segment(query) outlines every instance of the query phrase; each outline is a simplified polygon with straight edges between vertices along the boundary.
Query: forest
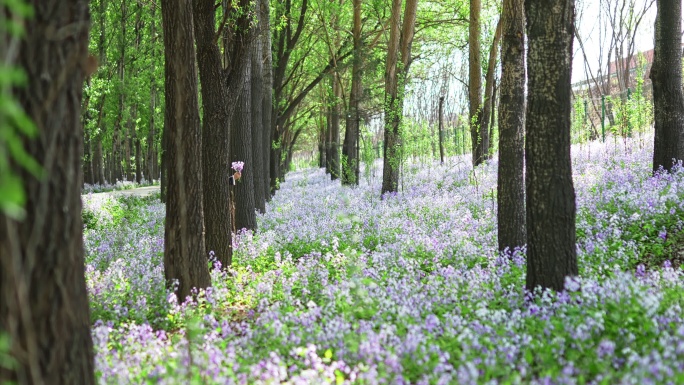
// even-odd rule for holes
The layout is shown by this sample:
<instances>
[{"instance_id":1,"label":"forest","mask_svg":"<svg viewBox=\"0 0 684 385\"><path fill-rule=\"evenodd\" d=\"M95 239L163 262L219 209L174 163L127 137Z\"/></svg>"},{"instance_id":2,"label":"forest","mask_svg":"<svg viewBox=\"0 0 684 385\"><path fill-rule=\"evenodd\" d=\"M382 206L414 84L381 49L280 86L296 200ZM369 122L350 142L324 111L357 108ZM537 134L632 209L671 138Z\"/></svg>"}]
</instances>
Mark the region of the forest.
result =
<instances>
[{"instance_id":1,"label":"forest","mask_svg":"<svg viewBox=\"0 0 684 385\"><path fill-rule=\"evenodd\" d=\"M684 98L681 0L0 0L0 351L0 384L684 384Z\"/></svg>"}]
</instances>

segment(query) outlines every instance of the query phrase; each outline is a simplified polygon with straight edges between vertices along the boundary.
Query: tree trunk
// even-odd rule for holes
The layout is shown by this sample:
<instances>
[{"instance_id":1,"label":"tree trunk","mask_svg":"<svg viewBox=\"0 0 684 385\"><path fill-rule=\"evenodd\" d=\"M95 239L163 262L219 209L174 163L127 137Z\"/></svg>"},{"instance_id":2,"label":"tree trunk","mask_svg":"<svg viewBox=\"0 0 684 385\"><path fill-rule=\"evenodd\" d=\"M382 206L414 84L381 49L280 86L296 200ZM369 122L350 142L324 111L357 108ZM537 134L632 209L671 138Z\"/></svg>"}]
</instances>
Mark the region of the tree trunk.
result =
<instances>
[{"instance_id":1,"label":"tree trunk","mask_svg":"<svg viewBox=\"0 0 684 385\"><path fill-rule=\"evenodd\" d=\"M351 88L349 104L349 110L347 115L343 151L343 158L346 160L343 162L344 170L342 170L342 184L353 185L358 185L359 181L359 172L360 162L358 150L360 131L360 103L363 92L362 80L363 76L363 43L361 33L361 0L353 0L353 37L354 47L352 73Z\"/></svg>"},{"instance_id":2,"label":"tree trunk","mask_svg":"<svg viewBox=\"0 0 684 385\"><path fill-rule=\"evenodd\" d=\"M143 177L141 160L142 158L142 153L140 139L139 139L136 134L135 141L135 174L136 179L135 179L138 184L142 183Z\"/></svg>"},{"instance_id":3,"label":"tree trunk","mask_svg":"<svg viewBox=\"0 0 684 385\"><path fill-rule=\"evenodd\" d=\"M251 171L254 190L253 189L254 203L256 208L260 213L265 213L265 204L263 170L263 136L264 128L262 118L264 112L262 104L263 96L263 80L262 49L263 45L260 41L271 31L265 30L261 26L261 13L257 13L259 30L251 49L251 76L250 80L251 88L251 123L252 164L244 166ZM260 9L260 4L261 0L256 2L257 9Z\"/></svg>"},{"instance_id":4,"label":"tree trunk","mask_svg":"<svg viewBox=\"0 0 684 385\"><path fill-rule=\"evenodd\" d=\"M682 89L681 46L681 1L667 0L657 0L654 59L650 75L653 86L655 129L653 164L654 173L661 167L668 171L672 169L674 163L684 159L684 97Z\"/></svg>"},{"instance_id":5,"label":"tree trunk","mask_svg":"<svg viewBox=\"0 0 684 385\"><path fill-rule=\"evenodd\" d=\"M339 178L340 170L339 140L340 132L340 105L342 95L337 72L332 74L332 84L333 96L332 105L330 109L330 150L329 154L330 172L331 180L335 180ZM292 155L290 151L287 155Z\"/></svg>"},{"instance_id":6,"label":"tree trunk","mask_svg":"<svg viewBox=\"0 0 684 385\"><path fill-rule=\"evenodd\" d=\"M83 128L81 124L81 104L84 79L91 74L94 59L88 56L89 9L87 0L35 0L31 3L34 14L24 22L26 33L18 50L18 65L26 72L27 86L15 88L17 99L38 130L36 137L24 140L25 151L43 168L42 178L37 178L29 172L14 166L12 171L20 178L26 194L25 217L20 222L0 213L0 329L11 337L10 356L17 360L14 369L0 368L0 383L37 384L95 384L94 361L89 310L85 279L82 210L80 194L83 175L80 166L80 156L83 144ZM49 39L56 31L65 31L60 39Z\"/></svg>"},{"instance_id":7,"label":"tree trunk","mask_svg":"<svg viewBox=\"0 0 684 385\"><path fill-rule=\"evenodd\" d=\"M127 0L121 0L121 33L119 65L119 79L120 83L119 96L119 105L117 123L115 129L117 133L118 143L118 148L120 152L119 157L115 163L117 171L117 180L128 180L130 157L129 137L127 132L128 122L124 122L125 100L126 56L126 38L127 4Z\"/></svg>"},{"instance_id":8,"label":"tree trunk","mask_svg":"<svg viewBox=\"0 0 684 385\"><path fill-rule=\"evenodd\" d=\"M326 142L327 144L326 138L327 132L326 128L327 118L324 123L320 118L317 123L319 127L318 128L318 146L319 158L318 162L319 164L319 168L326 168L327 173L327 153Z\"/></svg>"},{"instance_id":9,"label":"tree trunk","mask_svg":"<svg viewBox=\"0 0 684 385\"><path fill-rule=\"evenodd\" d=\"M262 117L263 131L262 135L263 157L263 167L262 176L263 180L264 196L267 201L271 199L271 179L276 177L271 172L270 162L271 158L272 123L273 109L273 85L272 62L270 22L270 9L269 0L261 0L260 5L260 21L265 32L262 40L263 72Z\"/></svg>"},{"instance_id":10,"label":"tree trunk","mask_svg":"<svg viewBox=\"0 0 684 385\"><path fill-rule=\"evenodd\" d=\"M167 202L168 180L168 151L169 147L168 142L168 120L167 115L165 110L164 119L164 125L162 128L161 153L160 176L160 198L161 202L165 203Z\"/></svg>"},{"instance_id":11,"label":"tree trunk","mask_svg":"<svg viewBox=\"0 0 684 385\"><path fill-rule=\"evenodd\" d=\"M539 286L544 289L563 290L566 277L578 275L575 224L576 208L570 157L571 71L574 16L574 0L526 0L525 5L529 46L528 55L528 100L526 122L526 171L527 269L526 288L531 291Z\"/></svg>"},{"instance_id":12,"label":"tree trunk","mask_svg":"<svg viewBox=\"0 0 684 385\"><path fill-rule=\"evenodd\" d=\"M499 19L490 49L489 57L485 81L485 88L484 103L482 109L480 132L482 133L482 153L485 160L491 159L492 140L490 122L492 112L495 108L494 101L494 97L496 78L496 69L497 65L498 49L502 33L501 19Z\"/></svg>"},{"instance_id":13,"label":"tree trunk","mask_svg":"<svg viewBox=\"0 0 684 385\"><path fill-rule=\"evenodd\" d=\"M216 41L214 1L210 0L195 0L195 28L197 33L198 59L202 84L202 93L205 120L203 133L204 191L205 201L209 202L205 207L205 220L207 231L207 251L213 251L225 269L232 263L232 248L231 233L232 223L230 209L230 191L229 178L231 173L230 156L231 143L230 130L231 117L235 111L240 91L248 81L244 76L244 72L249 65L251 33L249 25L251 21L251 12L244 12L240 15L227 15L235 20L226 25L226 38L224 47L225 69L221 67L221 55ZM251 7L249 0L239 0L239 9L245 10ZM236 12L234 8L223 12Z\"/></svg>"},{"instance_id":14,"label":"tree trunk","mask_svg":"<svg viewBox=\"0 0 684 385\"><path fill-rule=\"evenodd\" d=\"M501 19L503 38L502 42L500 99L499 112L499 155L497 189L498 245L500 251L524 246L526 242L524 165L525 93L524 31L525 27L523 0L504 0Z\"/></svg>"},{"instance_id":15,"label":"tree trunk","mask_svg":"<svg viewBox=\"0 0 684 385\"><path fill-rule=\"evenodd\" d=\"M155 155L156 151L155 140L156 136L155 125L155 113L154 113L156 106L156 88L154 84L155 81L154 76L151 81L150 100L150 107L149 130L147 138L146 166L146 176L151 183L159 176L155 174L156 159Z\"/></svg>"},{"instance_id":16,"label":"tree trunk","mask_svg":"<svg viewBox=\"0 0 684 385\"><path fill-rule=\"evenodd\" d=\"M439 99L438 114L438 131L440 159L440 163L444 165L444 158L445 156L444 152L444 148L443 117L443 108L444 98L442 95Z\"/></svg>"},{"instance_id":17,"label":"tree trunk","mask_svg":"<svg viewBox=\"0 0 684 385\"><path fill-rule=\"evenodd\" d=\"M479 166L485 159L485 153L487 138L486 132L481 129L483 120L482 101L481 68L480 27L481 0L470 0L469 39L469 122L471 135L473 168Z\"/></svg>"},{"instance_id":18,"label":"tree trunk","mask_svg":"<svg viewBox=\"0 0 684 385\"><path fill-rule=\"evenodd\" d=\"M83 179L84 183L90 184L94 184L93 169L93 156L92 152L91 139L90 135L86 132L84 132L83 159L83 169L84 175ZM83 124L84 129L86 124Z\"/></svg>"},{"instance_id":19,"label":"tree trunk","mask_svg":"<svg viewBox=\"0 0 684 385\"><path fill-rule=\"evenodd\" d=\"M202 169L202 140L197 93L197 71L195 65L195 53L193 35L192 5L191 0L167 0L162 3L162 18L165 55L165 97L166 105L165 118L168 135L167 152L167 186L164 261L165 278L169 287L173 287L175 280L178 284L177 294L180 303L190 296L192 288L206 288L211 284L205 247L202 184L203 180Z\"/></svg>"},{"instance_id":20,"label":"tree trunk","mask_svg":"<svg viewBox=\"0 0 684 385\"><path fill-rule=\"evenodd\" d=\"M94 183L102 185L106 183L104 171L103 152L101 139L99 134L95 145L93 165L94 175Z\"/></svg>"},{"instance_id":21,"label":"tree trunk","mask_svg":"<svg viewBox=\"0 0 684 385\"><path fill-rule=\"evenodd\" d=\"M245 163L241 179L233 187L234 195L235 229L239 230L244 228L250 230L256 230L256 222L253 179L255 171L252 153L252 126L251 121L252 117L251 106L252 99L250 82L251 74L251 61L248 56L248 64L243 71L244 81L243 89L237 101L237 106L231 122L231 161L241 161Z\"/></svg>"},{"instance_id":22,"label":"tree trunk","mask_svg":"<svg viewBox=\"0 0 684 385\"><path fill-rule=\"evenodd\" d=\"M400 125L403 114L403 101L405 89L405 81L411 62L411 47L415 31L417 0L407 0L404 12L403 25L400 17L402 0L393 0L390 24L390 38L388 44L388 53L385 72L385 116L383 178L381 193L396 192L398 188L400 163L402 159L402 143Z\"/></svg>"}]
</instances>

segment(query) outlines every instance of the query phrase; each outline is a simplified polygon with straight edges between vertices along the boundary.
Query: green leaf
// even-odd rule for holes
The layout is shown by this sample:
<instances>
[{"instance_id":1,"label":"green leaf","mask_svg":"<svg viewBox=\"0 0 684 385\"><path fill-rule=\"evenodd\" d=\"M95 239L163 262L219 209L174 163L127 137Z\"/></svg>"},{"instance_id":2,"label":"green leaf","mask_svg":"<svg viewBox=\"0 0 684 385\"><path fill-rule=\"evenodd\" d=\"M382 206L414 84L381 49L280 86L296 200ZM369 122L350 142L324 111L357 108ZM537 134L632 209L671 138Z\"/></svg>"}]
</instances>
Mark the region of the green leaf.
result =
<instances>
[{"instance_id":1,"label":"green leaf","mask_svg":"<svg viewBox=\"0 0 684 385\"><path fill-rule=\"evenodd\" d=\"M16 220L22 220L25 216L24 206L26 199L21 179L15 175L8 172L0 176L0 210L6 215Z\"/></svg>"}]
</instances>

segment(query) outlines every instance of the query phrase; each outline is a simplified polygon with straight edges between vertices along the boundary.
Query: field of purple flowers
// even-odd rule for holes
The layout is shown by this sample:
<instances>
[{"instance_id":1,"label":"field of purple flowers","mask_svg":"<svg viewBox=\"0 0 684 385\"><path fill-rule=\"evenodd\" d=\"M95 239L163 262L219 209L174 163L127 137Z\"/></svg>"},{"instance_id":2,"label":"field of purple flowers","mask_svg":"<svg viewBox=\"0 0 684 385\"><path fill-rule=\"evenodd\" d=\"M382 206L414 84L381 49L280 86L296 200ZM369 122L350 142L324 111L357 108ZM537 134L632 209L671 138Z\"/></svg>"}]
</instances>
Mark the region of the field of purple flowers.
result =
<instances>
[{"instance_id":1,"label":"field of purple flowers","mask_svg":"<svg viewBox=\"0 0 684 385\"><path fill-rule=\"evenodd\" d=\"M318 169L291 172L259 221L260 231L236 236L235 262L228 272L212 271L213 288L200 293L198 301L178 304L164 287L162 262L164 206L155 198L85 199L86 276L90 293L97 371L102 384L150 383L177 384L373 384L528 383L551 384L614 383L637 384L684 383L684 275L679 268L684 210L684 171L651 177L651 146L637 140L572 148L578 206L577 225L580 277L567 281L567 292L531 297L524 292L525 255L522 249L503 257L496 252L496 161L473 172L467 157L449 159L446 164L407 161L400 193L379 200L381 170L369 170L358 188L343 188Z\"/></svg>"}]
</instances>

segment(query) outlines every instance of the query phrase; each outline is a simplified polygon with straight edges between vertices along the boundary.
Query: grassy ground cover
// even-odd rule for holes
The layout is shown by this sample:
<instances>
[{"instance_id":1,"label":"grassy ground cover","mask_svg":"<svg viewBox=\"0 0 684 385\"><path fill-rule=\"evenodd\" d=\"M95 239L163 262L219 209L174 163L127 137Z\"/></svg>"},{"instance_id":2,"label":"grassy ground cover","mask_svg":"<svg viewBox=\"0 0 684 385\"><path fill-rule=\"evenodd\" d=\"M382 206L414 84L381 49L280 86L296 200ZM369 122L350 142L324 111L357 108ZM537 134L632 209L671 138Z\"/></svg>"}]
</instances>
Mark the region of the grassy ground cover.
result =
<instances>
[{"instance_id":1,"label":"grassy ground cover","mask_svg":"<svg viewBox=\"0 0 684 385\"><path fill-rule=\"evenodd\" d=\"M496 160L473 173L466 158L452 158L443 166L409 161L404 165L402 192L379 199L381 171L352 190L330 181L320 169L291 172L259 221L257 234L242 232L235 239L235 264L226 272L212 271L213 287L200 293L197 300L179 304L164 285L162 261L164 206L155 198L85 199L87 267L98 375L101 383L229 384L322 383L396 384L503 383L573 384L592 383L661 384L684 383L684 280L680 269L684 202L684 172L678 168L671 174L650 175L651 149L641 148L636 141L573 148L573 163L578 206L577 228L580 277L567 281L567 292L532 296L524 292L525 249L499 255L496 251Z\"/></svg>"}]
</instances>

